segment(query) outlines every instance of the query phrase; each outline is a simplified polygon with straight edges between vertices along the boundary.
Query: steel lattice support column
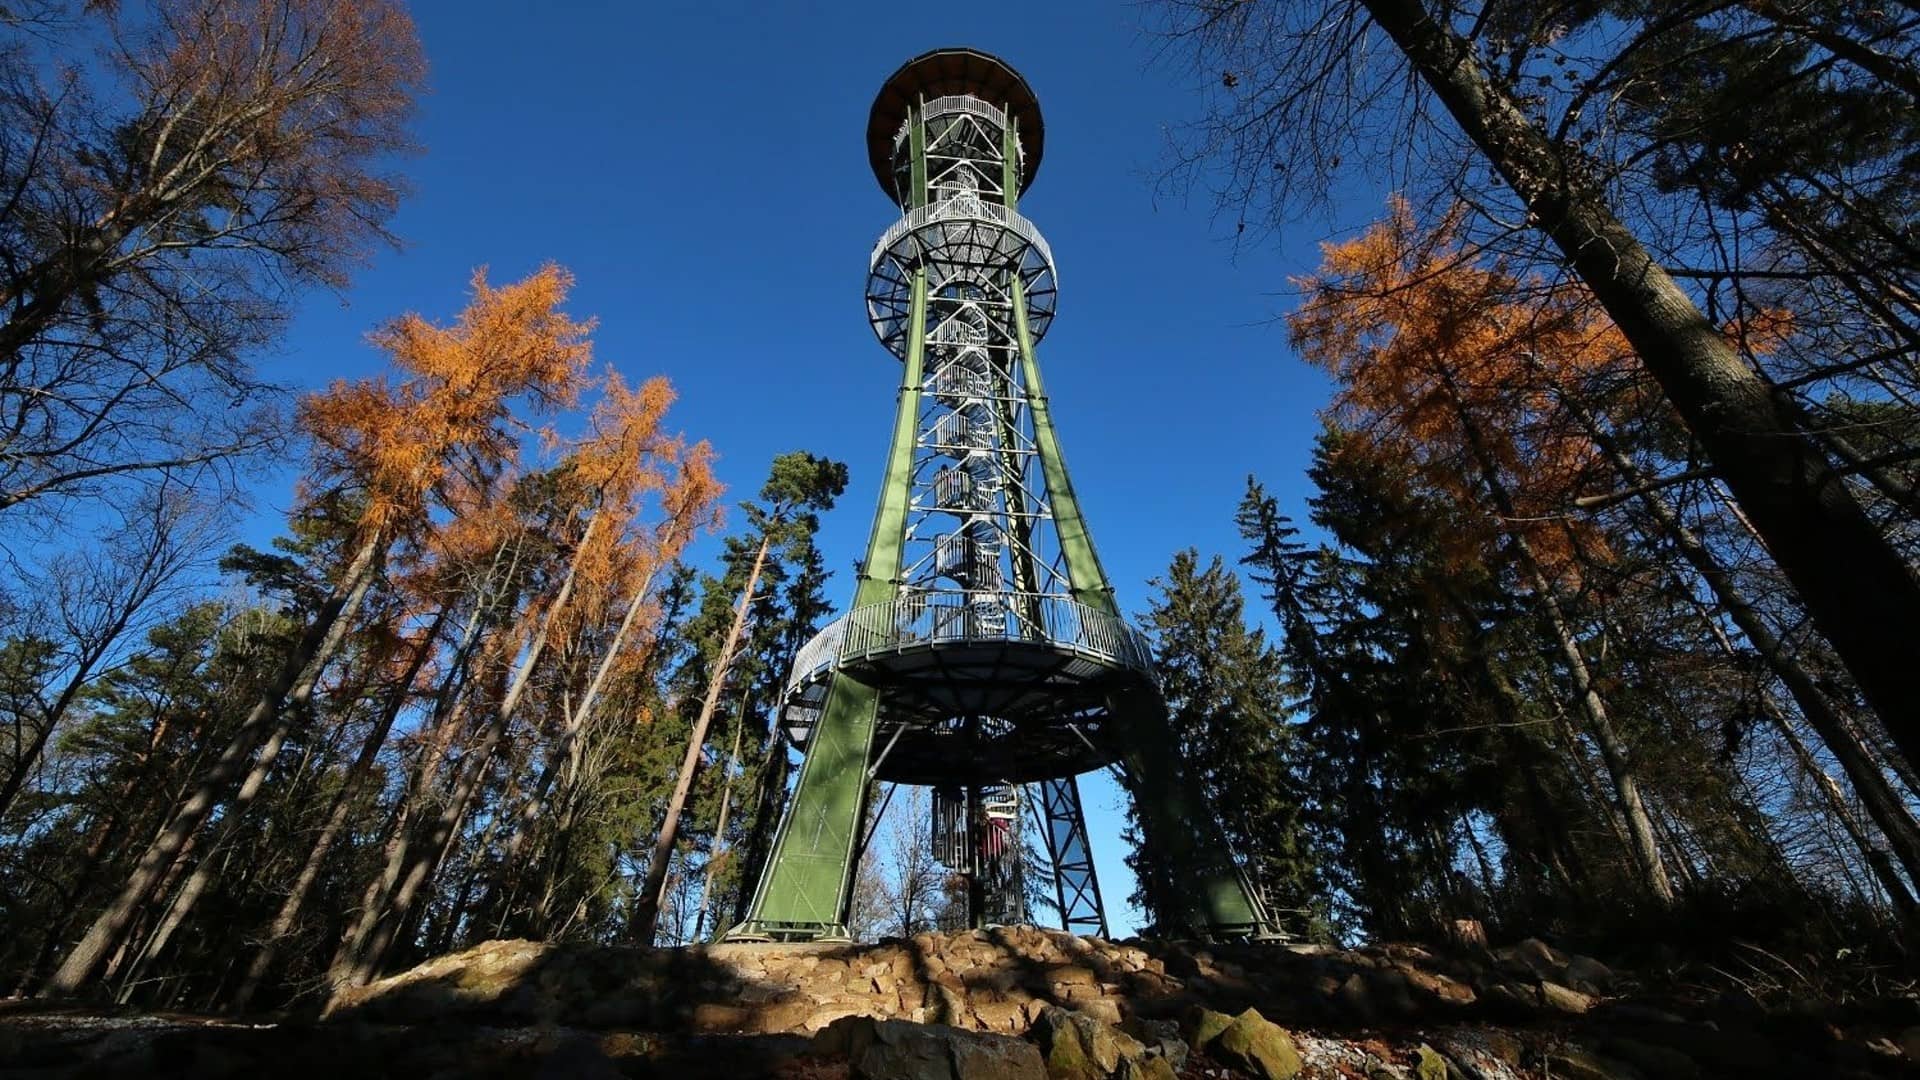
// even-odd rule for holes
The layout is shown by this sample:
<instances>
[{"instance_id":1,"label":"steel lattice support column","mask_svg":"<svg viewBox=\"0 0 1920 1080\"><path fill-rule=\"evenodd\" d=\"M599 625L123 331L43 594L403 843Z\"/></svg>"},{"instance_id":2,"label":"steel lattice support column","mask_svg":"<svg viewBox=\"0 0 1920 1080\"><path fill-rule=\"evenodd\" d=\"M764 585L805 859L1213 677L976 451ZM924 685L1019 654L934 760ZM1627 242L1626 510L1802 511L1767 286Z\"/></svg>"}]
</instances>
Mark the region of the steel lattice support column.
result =
<instances>
[{"instance_id":1,"label":"steel lattice support column","mask_svg":"<svg viewBox=\"0 0 1920 1080\"><path fill-rule=\"evenodd\" d=\"M1057 906L1063 928L1072 932L1105 937L1109 935L1076 779L1069 777L1041 780L1032 787L1038 792L1036 812L1039 817L1054 880Z\"/></svg>"},{"instance_id":2,"label":"steel lattice support column","mask_svg":"<svg viewBox=\"0 0 1920 1080\"><path fill-rule=\"evenodd\" d=\"M1038 168L1044 139L1038 103L1025 81L1002 61L972 50L947 48L915 58L888 79L869 116L868 143L875 175L902 213L874 247L866 292L870 323L882 344L904 364L893 433L852 609L797 653L780 721L806 760L744 921L729 937L801 939L844 936L867 793L873 780L931 786L965 801L965 837L944 858L970 881L969 923L1022 918L1017 792L1037 784L1057 896L1071 929L1105 929L1075 774L1119 765L1140 810L1144 837L1180 880L1152 886L1165 931L1218 935L1264 934L1266 921L1178 758L1146 640L1122 618L1067 469L1036 351L1053 320L1058 281L1051 249L1018 204Z\"/></svg>"}]
</instances>

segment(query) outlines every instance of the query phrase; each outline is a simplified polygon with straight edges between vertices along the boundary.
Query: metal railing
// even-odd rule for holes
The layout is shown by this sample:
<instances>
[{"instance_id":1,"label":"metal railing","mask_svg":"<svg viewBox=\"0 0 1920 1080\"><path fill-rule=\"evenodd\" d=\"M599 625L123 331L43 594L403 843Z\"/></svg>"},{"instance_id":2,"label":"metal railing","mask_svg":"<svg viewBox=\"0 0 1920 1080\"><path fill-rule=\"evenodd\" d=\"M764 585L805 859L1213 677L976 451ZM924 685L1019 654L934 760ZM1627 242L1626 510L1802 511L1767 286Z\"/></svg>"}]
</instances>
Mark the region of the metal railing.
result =
<instances>
[{"instance_id":1,"label":"metal railing","mask_svg":"<svg viewBox=\"0 0 1920 1080\"><path fill-rule=\"evenodd\" d=\"M1106 662L1151 671L1151 649L1147 637L1116 617L1061 596L1000 593L976 600L960 594L915 594L855 610L828 625L796 654L788 685L791 690L846 660L880 655L922 645L968 642L1028 642L1066 649Z\"/></svg>"},{"instance_id":2,"label":"metal railing","mask_svg":"<svg viewBox=\"0 0 1920 1080\"><path fill-rule=\"evenodd\" d=\"M1004 111L972 95L949 95L929 100L922 108L923 119L929 120L958 113L970 114L988 121L1001 130L1005 131L1008 121ZM896 153L909 136L912 122L910 118L901 123L894 136L893 143Z\"/></svg>"},{"instance_id":3,"label":"metal railing","mask_svg":"<svg viewBox=\"0 0 1920 1080\"><path fill-rule=\"evenodd\" d=\"M968 95L947 95L927 101L922 108L924 119L931 119L954 113L967 113L987 120L1004 130L1008 121L1004 111L978 98Z\"/></svg>"},{"instance_id":4,"label":"metal railing","mask_svg":"<svg viewBox=\"0 0 1920 1080\"><path fill-rule=\"evenodd\" d=\"M906 236L928 226L948 222L988 222L1006 229L1037 251L1050 270L1055 266L1049 245L1036 227L1025 217L1001 204L980 200L954 200L938 202L911 210L886 230L874 247L870 260L870 267L877 268L882 258Z\"/></svg>"},{"instance_id":5,"label":"metal railing","mask_svg":"<svg viewBox=\"0 0 1920 1080\"><path fill-rule=\"evenodd\" d=\"M810 680L824 670L836 665L848 622L844 616L827 625L801 648L795 655L787 685L789 690Z\"/></svg>"}]
</instances>

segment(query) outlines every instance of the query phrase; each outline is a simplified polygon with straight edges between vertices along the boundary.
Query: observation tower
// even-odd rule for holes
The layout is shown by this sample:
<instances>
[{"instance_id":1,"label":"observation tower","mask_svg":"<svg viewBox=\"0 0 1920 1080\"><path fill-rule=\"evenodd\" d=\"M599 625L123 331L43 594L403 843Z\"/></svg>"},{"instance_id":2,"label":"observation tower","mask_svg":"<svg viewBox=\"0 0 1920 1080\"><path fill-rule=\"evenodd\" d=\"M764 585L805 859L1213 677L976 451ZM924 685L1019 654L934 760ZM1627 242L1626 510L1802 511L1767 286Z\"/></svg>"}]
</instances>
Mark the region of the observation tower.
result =
<instances>
[{"instance_id":1,"label":"observation tower","mask_svg":"<svg viewBox=\"0 0 1920 1080\"><path fill-rule=\"evenodd\" d=\"M845 937L853 875L872 832L869 797L879 784L932 787L935 857L967 881L969 923L1027 922L1022 876L1050 877L1061 923L1072 932L1105 934L1107 928L1075 776L1114 766L1139 806L1144 839L1172 879L1146 883L1167 932L1216 937L1268 935L1270 923L1180 763L1146 642L1121 616L1066 470L1035 353L1054 319L1058 281L1052 253L1037 227L1017 209L1043 158L1044 132L1038 102L1025 80L996 56L955 47L917 56L889 77L870 110L866 141L874 177L902 213L873 246L866 289L868 319L881 344L904 366L877 509L851 608L798 652L779 720L804 757L797 784L743 921L727 934L733 940L804 940ZM1046 865L1021 865L1021 817L1039 823Z\"/></svg>"}]
</instances>

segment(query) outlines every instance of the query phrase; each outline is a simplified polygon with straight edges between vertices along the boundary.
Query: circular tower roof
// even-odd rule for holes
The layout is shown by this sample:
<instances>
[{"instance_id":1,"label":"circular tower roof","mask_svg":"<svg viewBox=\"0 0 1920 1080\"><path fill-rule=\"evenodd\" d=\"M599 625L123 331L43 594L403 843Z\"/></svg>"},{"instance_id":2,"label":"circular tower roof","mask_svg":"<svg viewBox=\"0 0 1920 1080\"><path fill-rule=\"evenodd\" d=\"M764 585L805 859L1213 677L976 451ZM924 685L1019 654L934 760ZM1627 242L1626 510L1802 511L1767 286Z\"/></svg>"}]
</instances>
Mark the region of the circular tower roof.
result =
<instances>
[{"instance_id":1,"label":"circular tower roof","mask_svg":"<svg viewBox=\"0 0 1920 1080\"><path fill-rule=\"evenodd\" d=\"M1037 98L1023 77L999 57L969 48L945 48L927 52L908 61L888 78L870 110L867 138L871 167L883 191L893 196L892 173L893 139L914 103L923 98L968 94L1005 108L1017 126L1026 164L1021 184L1022 194L1037 174L1043 147L1043 127Z\"/></svg>"}]
</instances>

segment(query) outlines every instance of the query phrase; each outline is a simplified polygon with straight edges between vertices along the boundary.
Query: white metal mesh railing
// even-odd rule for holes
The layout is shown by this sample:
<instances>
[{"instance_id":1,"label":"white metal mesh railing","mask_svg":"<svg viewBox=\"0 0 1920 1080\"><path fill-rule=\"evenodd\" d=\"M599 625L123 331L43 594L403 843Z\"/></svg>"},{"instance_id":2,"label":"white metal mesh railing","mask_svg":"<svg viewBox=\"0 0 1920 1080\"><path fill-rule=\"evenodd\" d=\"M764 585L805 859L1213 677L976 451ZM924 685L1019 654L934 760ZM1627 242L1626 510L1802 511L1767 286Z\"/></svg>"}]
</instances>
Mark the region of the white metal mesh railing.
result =
<instances>
[{"instance_id":1,"label":"white metal mesh railing","mask_svg":"<svg viewBox=\"0 0 1920 1080\"><path fill-rule=\"evenodd\" d=\"M928 121L954 114L968 114L987 121L1004 132L1008 120L1003 110L970 95L951 95L932 99L922 107L923 117ZM903 121L895 133L893 141L896 153L910 135L911 118Z\"/></svg>"},{"instance_id":2,"label":"white metal mesh railing","mask_svg":"<svg viewBox=\"0 0 1920 1080\"><path fill-rule=\"evenodd\" d=\"M1003 133L1009 121L1004 111L972 95L948 95L926 102L922 108L924 117L927 121L956 114L967 114L985 120ZM894 153L898 155L911 134L911 117L902 121L893 138ZM1017 162L1024 176L1025 144L1016 145Z\"/></svg>"},{"instance_id":3,"label":"white metal mesh railing","mask_svg":"<svg viewBox=\"0 0 1920 1080\"><path fill-rule=\"evenodd\" d=\"M1055 266L1050 247L1035 226L1025 217L1001 204L977 200L950 200L912 209L886 230L873 249L869 265L877 267L881 259L907 234L943 222L989 222L1003 227L1038 253L1048 269ZM987 245L943 236L941 243L961 249L971 256L990 262L1018 251L1003 252L1000 244Z\"/></svg>"},{"instance_id":4,"label":"white metal mesh railing","mask_svg":"<svg viewBox=\"0 0 1920 1080\"><path fill-rule=\"evenodd\" d=\"M1061 596L1000 593L974 599L960 594L916 594L857 609L830 624L797 653L788 686L798 686L842 660L891 652L919 645L976 641L1032 642L1065 649L1124 666L1145 670L1151 667L1151 649L1145 636L1116 617Z\"/></svg>"},{"instance_id":5,"label":"white metal mesh railing","mask_svg":"<svg viewBox=\"0 0 1920 1080\"><path fill-rule=\"evenodd\" d=\"M923 106L923 115L928 120L955 113L964 113L985 119L1004 130L1007 123L1006 115L1001 109L970 95L950 95L933 99Z\"/></svg>"},{"instance_id":6,"label":"white metal mesh railing","mask_svg":"<svg viewBox=\"0 0 1920 1080\"><path fill-rule=\"evenodd\" d=\"M829 624L804 645L795 655L788 683L789 688L805 683L826 668L833 666L839 655L847 624L846 616Z\"/></svg>"}]
</instances>

